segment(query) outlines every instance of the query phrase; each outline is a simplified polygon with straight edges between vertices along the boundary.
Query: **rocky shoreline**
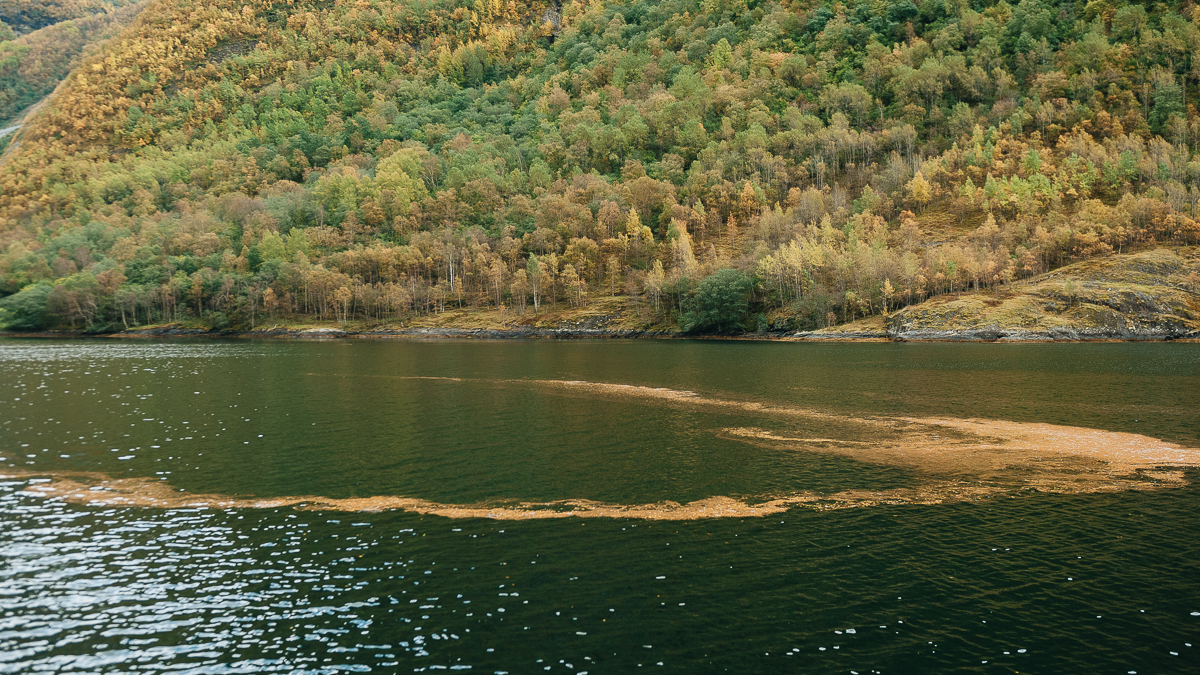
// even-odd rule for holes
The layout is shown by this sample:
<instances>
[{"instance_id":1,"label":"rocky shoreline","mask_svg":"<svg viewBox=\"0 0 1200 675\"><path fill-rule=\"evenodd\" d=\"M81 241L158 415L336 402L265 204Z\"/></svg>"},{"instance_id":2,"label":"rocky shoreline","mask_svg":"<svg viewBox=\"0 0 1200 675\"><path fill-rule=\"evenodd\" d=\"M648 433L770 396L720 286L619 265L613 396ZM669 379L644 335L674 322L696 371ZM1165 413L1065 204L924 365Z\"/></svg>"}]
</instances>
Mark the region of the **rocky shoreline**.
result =
<instances>
[{"instance_id":1,"label":"rocky shoreline","mask_svg":"<svg viewBox=\"0 0 1200 675\"><path fill-rule=\"evenodd\" d=\"M512 328L465 328L425 327L361 330L346 329L330 327L308 328L272 328L238 332L223 332L173 327L159 327L144 329L133 329L109 335L105 337L158 337L191 336L244 338L289 338L312 339L365 338L468 338L491 339L574 338L615 338L672 337L676 335L663 331L634 330L568 327L560 328L544 328L521 326Z\"/></svg>"},{"instance_id":2,"label":"rocky shoreline","mask_svg":"<svg viewBox=\"0 0 1200 675\"><path fill-rule=\"evenodd\" d=\"M1 332L0 337L78 338L83 337L106 338L171 338L176 337L294 339L450 338L501 339L557 339L665 338L686 337L676 333L667 331L581 328L539 328L531 327L503 328L461 328L425 327L360 330L331 327L303 328L274 327L247 331L211 330L174 325L130 329L111 333L91 333L84 331Z\"/></svg>"},{"instance_id":3,"label":"rocky shoreline","mask_svg":"<svg viewBox=\"0 0 1200 675\"><path fill-rule=\"evenodd\" d=\"M948 330L926 329L900 331L872 332L859 331L847 332L810 332L793 334L792 339L808 341L880 341L903 342L1121 342L1188 341L1200 340L1200 331L1176 332L1126 332L1104 329L1058 327L1045 330L1020 330L993 328L965 330Z\"/></svg>"},{"instance_id":4,"label":"rocky shoreline","mask_svg":"<svg viewBox=\"0 0 1200 675\"><path fill-rule=\"evenodd\" d=\"M1139 332L1123 331L1108 329L1057 327L1045 330L1012 330L990 329L950 331L946 330L914 330L897 333L891 339L899 341L976 341L999 342L1073 342L1096 341L1171 341L1200 339L1200 331L1176 332L1151 331Z\"/></svg>"},{"instance_id":5,"label":"rocky shoreline","mask_svg":"<svg viewBox=\"0 0 1200 675\"><path fill-rule=\"evenodd\" d=\"M428 327L358 330L328 327L312 328L271 328L246 331L218 331L170 325L133 329L112 333L89 333L82 331L59 331L30 333L0 332L0 337L29 338L156 338L301 339L316 340L339 339L471 339L494 340L529 339L702 339L803 342L1028 342L1200 341L1200 331L1128 330L1058 327L1040 330L1006 329L995 327L965 330L918 329L897 331L831 330L796 332L749 333L729 335L682 334L674 331L588 328L458 328Z\"/></svg>"}]
</instances>

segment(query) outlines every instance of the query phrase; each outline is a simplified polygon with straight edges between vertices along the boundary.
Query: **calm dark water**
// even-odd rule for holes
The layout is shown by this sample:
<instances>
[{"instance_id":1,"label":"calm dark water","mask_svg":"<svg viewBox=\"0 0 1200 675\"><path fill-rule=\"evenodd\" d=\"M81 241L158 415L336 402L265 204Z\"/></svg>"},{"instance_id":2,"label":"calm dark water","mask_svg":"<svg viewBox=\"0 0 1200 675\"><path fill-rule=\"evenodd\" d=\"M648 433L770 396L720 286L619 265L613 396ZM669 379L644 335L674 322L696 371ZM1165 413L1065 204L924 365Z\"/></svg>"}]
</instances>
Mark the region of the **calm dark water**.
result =
<instances>
[{"instance_id":1,"label":"calm dark water","mask_svg":"<svg viewBox=\"0 0 1200 675\"><path fill-rule=\"evenodd\" d=\"M1200 673L1200 471L1190 470L1188 487L1154 491L1022 497L933 506L882 506L822 512L797 508L777 517L667 522L615 519L511 521L276 509L160 509L81 506L31 496L27 475L0 481L0 672L330 673L459 670L488 673L777 672ZM920 479L908 471L839 457L768 450L719 436L721 428L764 424L751 413L675 408L647 398L576 396L530 384L535 380L578 380L665 388L849 415L972 417L1064 424L1143 434L1194 447L1200 443L1200 345L1143 344L1053 345L838 344L652 341L476 342L125 342L0 340L0 468L30 472L88 471L158 479L186 491L245 495L408 496L449 503L585 498L626 504L788 492L903 487ZM822 433L817 422L794 421L795 431Z\"/></svg>"}]
</instances>

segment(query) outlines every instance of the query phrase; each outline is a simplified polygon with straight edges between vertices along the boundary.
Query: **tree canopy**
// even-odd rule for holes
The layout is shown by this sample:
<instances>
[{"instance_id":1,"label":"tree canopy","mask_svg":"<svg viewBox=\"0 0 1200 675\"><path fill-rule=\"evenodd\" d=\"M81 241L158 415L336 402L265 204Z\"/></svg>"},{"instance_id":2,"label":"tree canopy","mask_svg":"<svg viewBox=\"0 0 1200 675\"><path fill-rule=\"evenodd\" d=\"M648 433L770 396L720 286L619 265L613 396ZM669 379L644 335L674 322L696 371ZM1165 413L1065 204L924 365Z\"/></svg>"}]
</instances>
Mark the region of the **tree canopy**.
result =
<instances>
[{"instance_id":1,"label":"tree canopy","mask_svg":"<svg viewBox=\"0 0 1200 675\"><path fill-rule=\"evenodd\" d=\"M749 300L752 283L745 275L735 269L722 269L704 279L699 283L694 296L688 303L689 308L684 316L680 327L686 332L711 332L722 333L741 332L749 307Z\"/></svg>"}]
</instances>

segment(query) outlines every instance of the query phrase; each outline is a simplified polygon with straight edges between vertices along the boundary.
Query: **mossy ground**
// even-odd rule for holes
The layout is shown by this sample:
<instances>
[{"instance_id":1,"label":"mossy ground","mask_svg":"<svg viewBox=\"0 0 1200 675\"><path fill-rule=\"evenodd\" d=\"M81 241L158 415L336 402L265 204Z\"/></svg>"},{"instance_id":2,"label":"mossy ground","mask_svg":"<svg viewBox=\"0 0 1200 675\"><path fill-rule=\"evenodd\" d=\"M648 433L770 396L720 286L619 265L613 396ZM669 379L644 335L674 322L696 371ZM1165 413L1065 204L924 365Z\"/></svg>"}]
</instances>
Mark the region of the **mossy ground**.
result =
<instances>
[{"instance_id":1,"label":"mossy ground","mask_svg":"<svg viewBox=\"0 0 1200 675\"><path fill-rule=\"evenodd\" d=\"M951 241L968 234L984 223L986 215L976 210L962 218L950 210L946 205L933 206L921 213L916 214L915 218L925 237L931 241Z\"/></svg>"},{"instance_id":2,"label":"mossy ground","mask_svg":"<svg viewBox=\"0 0 1200 675\"><path fill-rule=\"evenodd\" d=\"M542 329L565 329L646 330L664 330L668 328L663 317L656 319L651 311L625 296L601 296L590 300L585 304L576 307L564 302L542 305L535 314L532 304L527 304L524 311L511 307L501 309L449 308L444 312L418 316L405 323L405 328L444 328L468 330L477 329L490 329L497 330L527 328Z\"/></svg>"},{"instance_id":3,"label":"mossy ground","mask_svg":"<svg viewBox=\"0 0 1200 675\"><path fill-rule=\"evenodd\" d=\"M299 321L260 314L254 326L233 327L234 332L245 333L303 332L334 329L354 333L385 332L418 329L482 330L513 331L527 329L566 330L644 331L667 332L678 329L670 323L665 311L656 316L646 304L625 296L600 296L577 307L565 302L541 306L536 313L529 303L523 313L519 308L507 307L499 309L449 306L441 312L388 321L370 321L357 319L348 321L303 319ZM153 334L172 329L187 331L208 331L212 328L206 321L194 320L139 326L125 333L135 335L139 333Z\"/></svg>"},{"instance_id":4,"label":"mossy ground","mask_svg":"<svg viewBox=\"0 0 1200 675\"><path fill-rule=\"evenodd\" d=\"M886 330L885 317L881 315L875 315L845 323L819 329L812 332L817 335L826 334L853 333L875 333L884 334Z\"/></svg>"}]
</instances>

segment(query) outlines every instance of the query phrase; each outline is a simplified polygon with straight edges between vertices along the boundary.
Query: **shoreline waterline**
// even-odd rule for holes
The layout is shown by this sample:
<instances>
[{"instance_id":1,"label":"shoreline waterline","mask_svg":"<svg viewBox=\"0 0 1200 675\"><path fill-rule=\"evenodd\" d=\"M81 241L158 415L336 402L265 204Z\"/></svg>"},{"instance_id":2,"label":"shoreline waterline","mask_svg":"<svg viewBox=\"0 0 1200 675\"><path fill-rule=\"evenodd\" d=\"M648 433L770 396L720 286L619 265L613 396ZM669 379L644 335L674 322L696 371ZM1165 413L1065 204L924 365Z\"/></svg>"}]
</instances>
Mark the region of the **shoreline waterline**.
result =
<instances>
[{"instance_id":1,"label":"shoreline waterline","mask_svg":"<svg viewBox=\"0 0 1200 675\"><path fill-rule=\"evenodd\" d=\"M130 339L134 340L194 338L243 340L248 339L281 340L331 340L342 339L365 340L457 339L487 341L528 340L703 340L798 343L909 343L1050 344L1137 343L1200 343L1200 335L1110 336L1082 337L1024 336L980 336L978 331L946 331L939 337L892 336L887 334L813 333L793 333L773 334L751 333L734 335L714 334L685 334L665 331L534 329L529 330L420 328L389 331L359 331L324 327L313 329L284 329L280 330L225 332L190 329L142 330L134 329L112 333L90 333L85 331L13 332L0 332L0 338L23 339Z\"/></svg>"}]
</instances>

